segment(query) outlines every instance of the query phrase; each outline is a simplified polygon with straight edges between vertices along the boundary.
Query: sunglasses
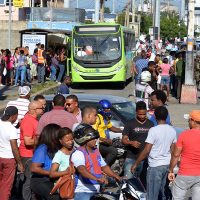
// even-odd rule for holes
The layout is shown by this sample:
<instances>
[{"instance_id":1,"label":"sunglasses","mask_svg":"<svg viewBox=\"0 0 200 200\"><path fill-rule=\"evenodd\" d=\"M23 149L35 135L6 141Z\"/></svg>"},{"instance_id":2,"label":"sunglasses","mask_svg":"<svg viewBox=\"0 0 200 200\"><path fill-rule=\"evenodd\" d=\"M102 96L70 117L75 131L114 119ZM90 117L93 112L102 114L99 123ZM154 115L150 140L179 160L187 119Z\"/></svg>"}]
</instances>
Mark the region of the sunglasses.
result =
<instances>
[{"instance_id":1,"label":"sunglasses","mask_svg":"<svg viewBox=\"0 0 200 200\"><path fill-rule=\"evenodd\" d=\"M71 106L73 104L67 103L66 106Z\"/></svg>"}]
</instances>

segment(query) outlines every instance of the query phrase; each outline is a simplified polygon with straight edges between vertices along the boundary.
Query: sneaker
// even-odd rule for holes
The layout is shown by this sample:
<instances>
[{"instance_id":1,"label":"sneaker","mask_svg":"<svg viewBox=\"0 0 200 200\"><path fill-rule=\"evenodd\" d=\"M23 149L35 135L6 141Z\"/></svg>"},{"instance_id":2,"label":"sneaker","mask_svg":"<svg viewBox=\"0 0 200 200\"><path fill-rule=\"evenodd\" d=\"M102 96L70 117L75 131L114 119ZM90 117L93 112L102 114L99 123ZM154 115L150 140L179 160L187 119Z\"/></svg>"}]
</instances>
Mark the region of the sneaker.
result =
<instances>
[{"instance_id":1,"label":"sneaker","mask_svg":"<svg viewBox=\"0 0 200 200\"><path fill-rule=\"evenodd\" d=\"M57 82L58 85L61 85L61 82Z\"/></svg>"},{"instance_id":2,"label":"sneaker","mask_svg":"<svg viewBox=\"0 0 200 200\"><path fill-rule=\"evenodd\" d=\"M0 87L3 87L5 85L1 84L0 83Z\"/></svg>"}]
</instances>

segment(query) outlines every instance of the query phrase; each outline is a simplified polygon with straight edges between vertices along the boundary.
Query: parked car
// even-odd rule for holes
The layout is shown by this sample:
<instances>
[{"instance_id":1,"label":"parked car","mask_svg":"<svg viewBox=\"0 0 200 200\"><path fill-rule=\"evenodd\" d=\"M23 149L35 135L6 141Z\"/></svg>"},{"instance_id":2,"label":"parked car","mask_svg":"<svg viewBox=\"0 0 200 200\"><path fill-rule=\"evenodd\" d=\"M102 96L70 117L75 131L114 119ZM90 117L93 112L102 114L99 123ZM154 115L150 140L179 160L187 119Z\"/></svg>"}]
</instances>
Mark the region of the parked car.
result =
<instances>
[{"instance_id":1,"label":"parked car","mask_svg":"<svg viewBox=\"0 0 200 200\"><path fill-rule=\"evenodd\" d=\"M97 107L98 110L98 102L103 99L105 99L109 100L112 104L111 113L112 111L112 116L111 121L114 126L118 127L123 128L125 123L129 120L134 118L135 116L135 103L130 100L126 98L117 96L109 95L89 94L74 94L78 97L79 101L79 105L80 109L88 105L91 106ZM45 97L47 102L46 111L45 109L46 112L51 110L52 108L52 102L54 95L46 95ZM122 137L122 134L120 133L114 133L110 132L110 138L112 139L115 137ZM65 97L69 95L64 95Z\"/></svg>"}]
</instances>

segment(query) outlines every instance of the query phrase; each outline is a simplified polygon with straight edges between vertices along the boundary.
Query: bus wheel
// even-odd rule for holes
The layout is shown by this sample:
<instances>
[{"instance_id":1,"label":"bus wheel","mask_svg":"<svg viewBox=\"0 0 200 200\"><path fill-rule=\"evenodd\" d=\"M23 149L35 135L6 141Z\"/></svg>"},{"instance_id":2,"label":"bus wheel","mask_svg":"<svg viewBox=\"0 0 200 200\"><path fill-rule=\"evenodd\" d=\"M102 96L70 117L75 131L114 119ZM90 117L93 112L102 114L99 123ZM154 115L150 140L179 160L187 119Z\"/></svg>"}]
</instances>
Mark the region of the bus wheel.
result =
<instances>
[{"instance_id":1,"label":"bus wheel","mask_svg":"<svg viewBox=\"0 0 200 200\"><path fill-rule=\"evenodd\" d=\"M126 84L125 80L124 82L119 82L119 84L118 85L120 86L118 86L120 90L121 89L124 89L126 85Z\"/></svg>"}]
</instances>

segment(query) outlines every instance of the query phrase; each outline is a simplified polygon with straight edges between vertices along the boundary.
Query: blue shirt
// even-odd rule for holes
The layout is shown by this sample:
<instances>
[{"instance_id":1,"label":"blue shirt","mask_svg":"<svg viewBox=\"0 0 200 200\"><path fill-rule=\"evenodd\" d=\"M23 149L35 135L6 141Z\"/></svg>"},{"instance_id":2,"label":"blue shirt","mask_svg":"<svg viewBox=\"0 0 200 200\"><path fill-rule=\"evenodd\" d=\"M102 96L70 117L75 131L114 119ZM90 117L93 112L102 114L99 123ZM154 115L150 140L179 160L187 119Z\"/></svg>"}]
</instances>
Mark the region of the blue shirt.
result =
<instances>
[{"instance_id":1,"label":"blue shirt","mask_svg":"<svg viewBox=\"0 0 200 200\"><path fill-rule=\"evenodd\" d=\"M61 84L58 89L58 93L61 94L69 94L70 91L69 90L68 86L65 84Z\"/></svg>"},{"instance_id":2,"label":"blue shirt","mask_svg":"<svg viewBox=\"0 0 200 200\"><path fill-rule=\"evenodd\" d=\"M148 60L146 59L140 58L142 59L137 60L135 64L136 65L136 69L138 73L135 77L135 79L139 81L141 76L142 70L143 69L147 67L148 67Z\"/></svg>"},{"instance_id":3,"label":"blue shirt","mask_svg":"<svg viewBox=\"0 0 200 200\"><path fill-rule=\"evenodd\" d=\"M156 119L155 120L155 115L154 114L152 115L148 115L148 119L153 122L154 126L157 126L158 125ZM171 125L171 123L169 113L166 120L166 124Z\"/></svg>"},{"instance_id":4,"label":"blue shirt","mask_svg":"<svg viewBox=\"0 0 200 200\"><path fill-rule=\"evenodd\" d=\"M42 164L42 168L45 170L50 171L50 170L52 163L52 159L48 156L47 147L45 144L40 144L42 145L39 145L36 149L32 158L32 162L37 163L38 163Z\"/></svg>"}]
</instances>

